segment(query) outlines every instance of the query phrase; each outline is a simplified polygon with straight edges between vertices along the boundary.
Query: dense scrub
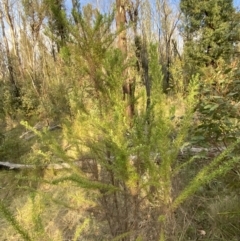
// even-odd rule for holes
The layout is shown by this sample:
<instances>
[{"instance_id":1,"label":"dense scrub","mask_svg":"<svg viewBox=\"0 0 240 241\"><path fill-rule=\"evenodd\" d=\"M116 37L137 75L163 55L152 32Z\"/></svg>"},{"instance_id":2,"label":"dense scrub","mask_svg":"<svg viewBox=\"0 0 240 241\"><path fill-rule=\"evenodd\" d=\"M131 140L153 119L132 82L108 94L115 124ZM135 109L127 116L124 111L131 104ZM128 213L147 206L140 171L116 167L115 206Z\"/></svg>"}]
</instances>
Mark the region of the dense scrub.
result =
<instances>
[{"instance_id":1,"label":"dense scrub","mask_svg":"<svg viewBox=\"0 0 240 241\"><path fill-rule=\"evenodd\" d=\"M234 16L227 18L222 12L220 0L214 5L213 12L206 14L205 3L200 7L196 2L197 20L188 8L188 1L180 1L184 16L182 20L168 1L163 0L156 3L157 10L153 12L153 6L136 1L129 4L119 1L109 8L110 13L103 12L89 4L83 7L75 0L70 13L61 1L21 1L16 5L4 0L0 4L2 38L4 42L3 54L0 60L2 74L0 78L0 165L0 240L7 240L157 240L233 240L238 240L240 233L239 170L240 115L239 96L239 63L237 57L238 38L231 31L239 32L239 12L232 7L228 9ZM151 13L158 17L162 35L158 39L154 38L156 30L149 17ZM183 54L177 45L178 23L184 41ZM221 23L214 33L210 23L215 19ZM15 21L17 6L21 13L19 27ZM6 26L10 29L11 36L4 33ZM179 16L174 21L170 22L170 16ZM221 50L218 44L220 40L224 43ZM202 32L198 29L201 22ZM230 38L223 38L227 33Z\"/></svg>"}]
</instances>

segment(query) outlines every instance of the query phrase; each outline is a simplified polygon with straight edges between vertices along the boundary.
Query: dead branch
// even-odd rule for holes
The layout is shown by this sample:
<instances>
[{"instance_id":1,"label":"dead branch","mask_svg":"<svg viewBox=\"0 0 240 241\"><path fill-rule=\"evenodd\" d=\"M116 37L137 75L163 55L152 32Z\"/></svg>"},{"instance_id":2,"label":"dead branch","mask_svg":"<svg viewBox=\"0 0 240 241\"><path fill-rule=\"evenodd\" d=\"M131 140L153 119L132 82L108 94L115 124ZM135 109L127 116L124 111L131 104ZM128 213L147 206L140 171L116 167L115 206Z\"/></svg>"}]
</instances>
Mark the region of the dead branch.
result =
<instances>
[{"instance_id":1,"label":"dead branch","mask_svg":"<svg viewBox=\"0 0 240 241\"><path fill-rule=\"evenodd\" d=\"M7 168L11 170L16 169L35 169L39 167L41 167L47 169L52 169L56 170L65 169L70 169L71 166L67 163L56 163L50 164L43 166L39 166L31 164L32 165L26 164L19 164L8 162L0 162L0 166Z\"/></svg>"}]
</instances>

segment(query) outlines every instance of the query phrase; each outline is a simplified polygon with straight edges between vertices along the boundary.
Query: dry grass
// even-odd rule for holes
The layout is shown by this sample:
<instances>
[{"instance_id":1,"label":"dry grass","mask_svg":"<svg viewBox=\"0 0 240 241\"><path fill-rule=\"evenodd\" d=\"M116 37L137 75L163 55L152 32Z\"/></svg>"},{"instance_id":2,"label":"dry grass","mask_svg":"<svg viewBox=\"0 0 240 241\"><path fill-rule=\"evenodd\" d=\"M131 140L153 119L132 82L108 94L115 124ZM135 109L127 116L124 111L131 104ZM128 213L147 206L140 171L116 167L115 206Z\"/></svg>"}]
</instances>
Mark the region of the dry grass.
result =
<instances>
[{"instance_id":1,"label":"dry grass","mask_svg":"<svg viewBox=\"0 0 240 241\"><path fill-rule=\"evenodd\" d=\"M66 240L86 240L90 241L99 240L105 227L105 223L99 223L95 218L96 203L94 202L95 197L87 192L71 183L65 182L59 185L52 185L41 182L37 183L33 183L33 181L20 181L20 173L6 171L0 172L0 177L1 183L5 185L0 191L0 197L8 207L9 210L13 213L15 218L30 235L34 241L41 240L61 241ZM21 236L14 229L7 221L4 217L0 216L0 240L22 240ZM67 175L64 171L56 173L48 170L48 171L44 173L44 178L49 180L60 176ZM36 192L32 192L35 188Z\"/></svg>"}]
</instances>

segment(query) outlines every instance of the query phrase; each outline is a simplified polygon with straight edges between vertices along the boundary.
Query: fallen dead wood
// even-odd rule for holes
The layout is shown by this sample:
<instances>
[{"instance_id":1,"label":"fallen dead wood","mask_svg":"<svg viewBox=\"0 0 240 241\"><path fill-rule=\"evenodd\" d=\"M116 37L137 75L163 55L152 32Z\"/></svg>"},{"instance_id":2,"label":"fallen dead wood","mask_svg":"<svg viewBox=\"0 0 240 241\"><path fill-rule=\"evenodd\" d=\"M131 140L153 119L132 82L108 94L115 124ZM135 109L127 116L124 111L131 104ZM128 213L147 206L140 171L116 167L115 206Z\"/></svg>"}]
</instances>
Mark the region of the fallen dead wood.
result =
<instances>
[{"instance_id":1,"label":"fallen dead wood","mask_svg":"<svg viewBox=\"0 0 240 241\"><path fill-rule=\"evenodd\" d=\"M62 128L61 126L57 124L58 125L49 125L43 124L40 122L36 124L33 128L38 131L42 131L45 127L48 131L51 131L58 130ZM37 135L31 130L29 130L25 132L18 138L26 140L27 141L35 137Z\"/></svg>"},{"instance_id":2,"label":"fallen dead wood","mask_svg":"<svg viewBox=\"0 0 240 241\"><path fill-rule=\"evenodd\" d=\"M7 162L0 162L0 166L9 168L10 169L25 169L29 168L32 169L36 167L34 165L18 164Z\"/></svg>"},{"instance_id":3,"label":"fallen dead wood","mask_svg":"<svg viewBox=\"0 0 240 241\"><path fill-rule=\"evenodd\" d=\"M51 163L46 165L38 166L40 165L26 164L22 164L14 163L7 161L5 162L0 162L0 167L2 167L10 169L10 170L15 169L37 169L35 168L52 169L56 170L65 169L69 169L71 168L71 164L67 163ZM191 147L187 147L180 151L180 156L184 156L187 153L192 155L196 155L202 152L209 153L214 153L213 157L218 155L219 153L225 149L225 148L220 149L212 148ZM86 157L82 157L76 161L72 163L72 164L84 169L88 169L87 167L96 165L96 160L93 159L95 158ZM139 157L132 155L130 157L131 160L134 160ZM154 155L155 156L160 157L160 154ZM114 160L114 157L111 158Z\"/></svg>"},{"instance_id":4,"label":"fallen dead wood","mask_svg":"<svg viewBox=\"0 0 240 241\"><path fill-rule=\"evenodd\" d=\"M67 163L57 163L49 164L42 166L33 165L25 164L19 164L8 162L0 162L0 166L10 169L10 170L15 169L35 169L40 167L42 168L49 169L53 169L57 170L62 169L69 169L72 167Z\"/></svg>"}]
</instances>

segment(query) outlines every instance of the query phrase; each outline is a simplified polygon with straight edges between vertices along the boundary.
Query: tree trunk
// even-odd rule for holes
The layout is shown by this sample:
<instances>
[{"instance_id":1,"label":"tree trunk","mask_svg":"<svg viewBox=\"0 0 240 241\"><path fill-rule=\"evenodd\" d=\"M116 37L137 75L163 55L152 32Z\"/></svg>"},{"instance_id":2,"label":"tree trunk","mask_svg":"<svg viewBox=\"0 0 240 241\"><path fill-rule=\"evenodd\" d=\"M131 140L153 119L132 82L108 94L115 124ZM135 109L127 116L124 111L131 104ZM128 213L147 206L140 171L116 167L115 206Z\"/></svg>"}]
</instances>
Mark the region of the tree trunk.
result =
<instances>
[{"instance_id":1,"label":"tree trunk","mask_svg":"<svg viewBox=\"0 0 240 241\"><path fill-rule=\"evenodd\" d=\"M118 40L118 47L121 51L125 58L126 60L127 58L127 34L125 29L125 25L127 21L126 16L126 0L116 0L117 11L116 16L116 22L117 30L119 31ZM133 117L134 113L134 84L132 80L127 76L127 70L125 70L123 74L125 79L123 83L123 99L127 102L126 111L127 116L131 119Z\"/></svg>"}]
</instances>

